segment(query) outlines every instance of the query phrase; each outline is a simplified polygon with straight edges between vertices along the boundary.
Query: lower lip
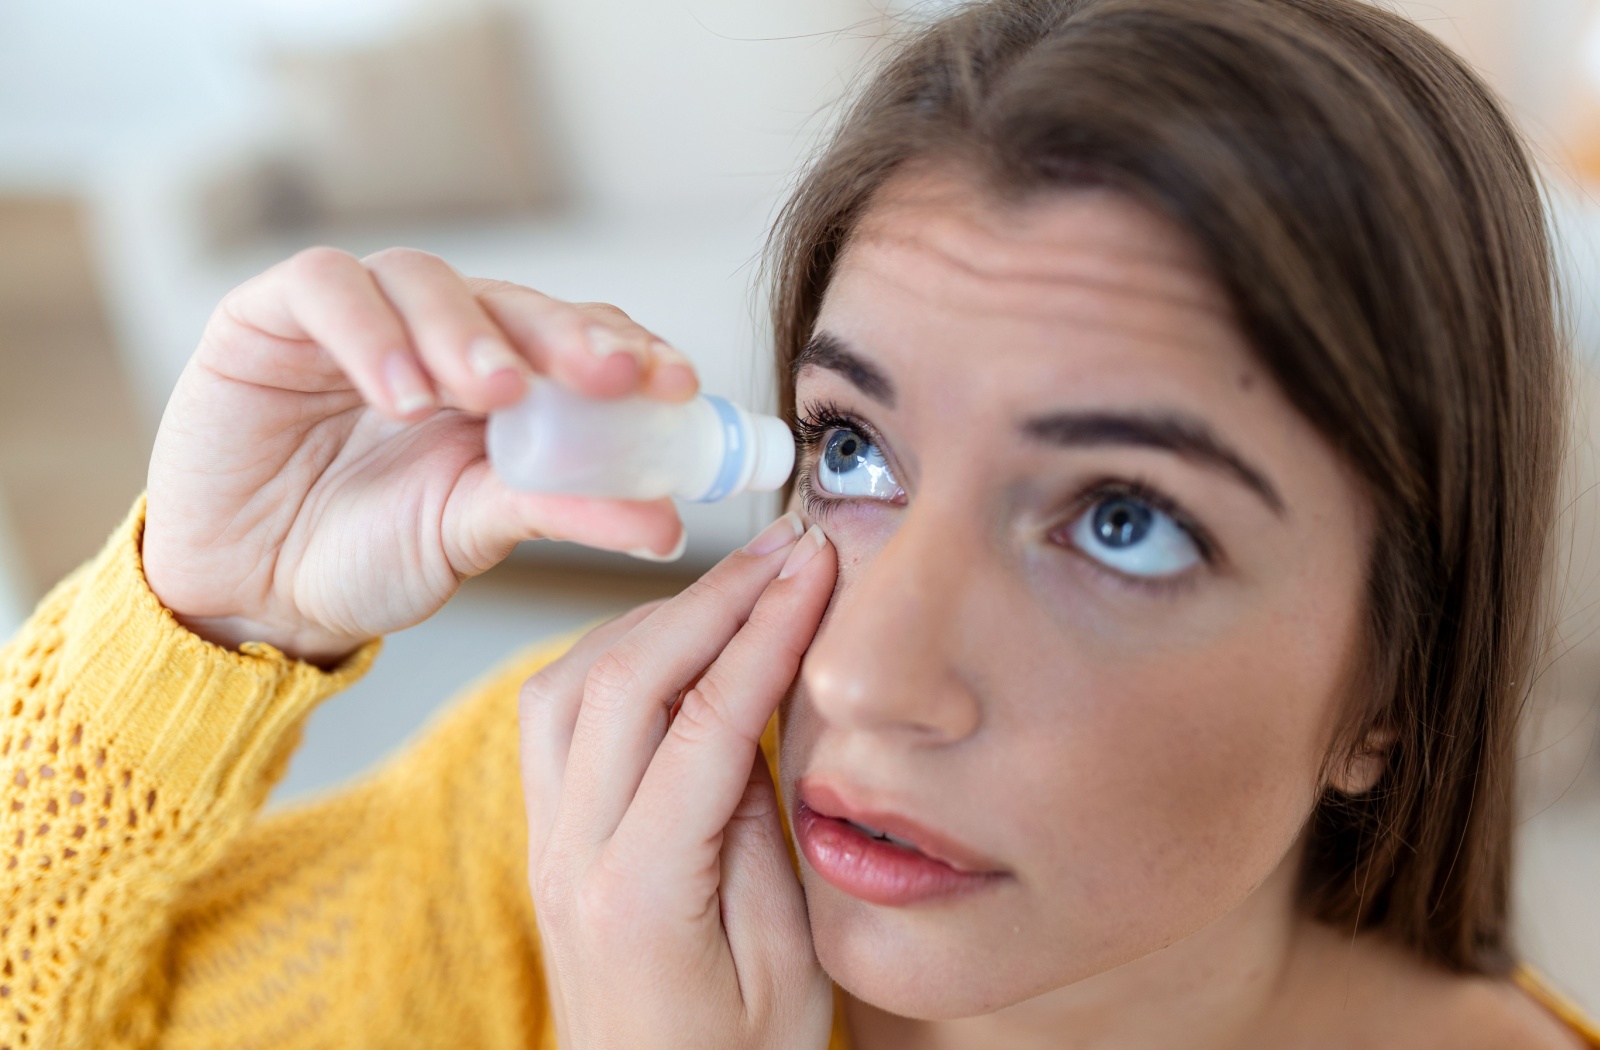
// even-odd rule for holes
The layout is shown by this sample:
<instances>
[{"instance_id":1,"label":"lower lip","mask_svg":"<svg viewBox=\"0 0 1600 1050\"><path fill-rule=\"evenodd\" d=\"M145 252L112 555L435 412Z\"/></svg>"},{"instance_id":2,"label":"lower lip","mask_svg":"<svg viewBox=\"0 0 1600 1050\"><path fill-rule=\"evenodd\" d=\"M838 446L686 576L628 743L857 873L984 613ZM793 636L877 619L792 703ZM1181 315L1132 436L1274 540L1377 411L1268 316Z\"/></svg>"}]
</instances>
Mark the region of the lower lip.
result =
<instances>
[{"instance_id":1,"label":"lower lip","mask_svg":"<svg viewBox=\"0 0 1600 1050\"><path fill-rule=\"evenodd\" d=\"M919 852L873 838L843 820L822 816L801 802L795 816L795 837L808 862L824 880L842 891L872 904L900 906L977 891L994 883L1001 874L963 872Z\"/></svg>"}]
</instances>

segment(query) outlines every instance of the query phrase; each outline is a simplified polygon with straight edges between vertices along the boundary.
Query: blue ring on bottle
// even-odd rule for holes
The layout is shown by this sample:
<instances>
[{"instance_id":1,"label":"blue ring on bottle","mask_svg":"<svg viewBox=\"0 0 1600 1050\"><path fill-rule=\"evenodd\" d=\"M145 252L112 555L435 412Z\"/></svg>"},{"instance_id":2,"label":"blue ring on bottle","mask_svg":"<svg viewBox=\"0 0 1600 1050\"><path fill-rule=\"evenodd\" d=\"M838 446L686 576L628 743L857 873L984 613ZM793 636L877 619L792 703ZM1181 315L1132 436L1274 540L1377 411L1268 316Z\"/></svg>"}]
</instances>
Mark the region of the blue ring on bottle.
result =
<instances>
[{"instance_id":1,"label":"blue ring on bottle","mask_svg":"<svg viewBox=\"0 0 1600 1050\"><path fill-rule=\"evenodd\" d=\"M714 502L727 497L739 480L747 453L737 409L725 399L714 395L705 395L705 400L711 404L716 411L722 426L724 440L723 453L720 471L708 490L692 502Z\"/></svg>"}]
</instances>

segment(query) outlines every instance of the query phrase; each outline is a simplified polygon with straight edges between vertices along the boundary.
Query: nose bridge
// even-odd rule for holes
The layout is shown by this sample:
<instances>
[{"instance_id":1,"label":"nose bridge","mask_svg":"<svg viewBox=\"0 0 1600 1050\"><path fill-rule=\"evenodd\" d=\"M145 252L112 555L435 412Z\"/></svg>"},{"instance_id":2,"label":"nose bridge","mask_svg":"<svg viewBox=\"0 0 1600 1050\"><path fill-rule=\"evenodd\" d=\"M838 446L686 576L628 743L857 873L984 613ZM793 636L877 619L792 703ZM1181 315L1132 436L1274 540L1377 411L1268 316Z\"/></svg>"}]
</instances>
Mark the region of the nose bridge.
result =
<instances>
[{"instance_id":1,"label":"nose bridge","mask_svg":"<svg viewBox=\"0 0 1600 1050\"><path fill-rule=\"evenodd\" d=\"M979 538L956 531L960 516L920 501L907 509L895 532L842 590L826 625L808 654L803 673L807 694L822 717L840 729L879 731L907 730L942 741L954 741L972 733L980 721L979 701L967 687L959 663L965 650L961 636Z\"/></svg>"}]
</instances>

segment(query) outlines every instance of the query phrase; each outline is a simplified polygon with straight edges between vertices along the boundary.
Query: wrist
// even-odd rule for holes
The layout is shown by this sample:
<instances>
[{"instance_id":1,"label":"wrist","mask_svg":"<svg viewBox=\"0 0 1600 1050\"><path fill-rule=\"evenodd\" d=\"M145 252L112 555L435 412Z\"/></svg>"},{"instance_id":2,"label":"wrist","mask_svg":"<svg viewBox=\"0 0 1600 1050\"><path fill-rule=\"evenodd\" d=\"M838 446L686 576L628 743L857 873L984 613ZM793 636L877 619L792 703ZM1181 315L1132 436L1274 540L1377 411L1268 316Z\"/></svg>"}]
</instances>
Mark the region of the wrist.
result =
<instances>
[{"instance_id":1,"label":"wrist","mask_svg":"<svg viewBox=\"0 0 1600 1050\"><path fill-rule=\"evenodd\" d=\"M171 610L175 618L184 628L207 642L236 651L246 642L260 642L273 646L291 659L301 661L329 671L341 663L370 639L341 637L318 631L288 631L274 628L248 618L227 616L217 617L198 617Z\"/></svg>"}]
</instances>

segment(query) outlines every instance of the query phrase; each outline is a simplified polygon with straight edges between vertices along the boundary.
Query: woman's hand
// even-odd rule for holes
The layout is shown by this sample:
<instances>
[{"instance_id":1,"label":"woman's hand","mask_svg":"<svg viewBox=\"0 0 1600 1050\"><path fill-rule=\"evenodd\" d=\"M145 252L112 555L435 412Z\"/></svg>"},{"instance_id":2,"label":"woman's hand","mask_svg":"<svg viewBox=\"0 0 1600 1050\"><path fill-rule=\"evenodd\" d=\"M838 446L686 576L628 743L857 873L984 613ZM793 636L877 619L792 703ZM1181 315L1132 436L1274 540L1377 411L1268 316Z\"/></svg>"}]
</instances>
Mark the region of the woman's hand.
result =
<instances>
[{"instance_id":1,"label":"woman's hand","mask_svg":"<svg viewBox=\"0 0 1600 1050\"><path fill-rule=\"evenodd\" d=\"M796 541L798 519L789 514L673 600L638 610L596 630L524 686L521 701L522 769L529 824L529 870L545 970L562 1046L578 1050L671 1048L820 1050L828 1043L832 1013L831 985L814 956L801 887L791 866L772 780L758 747L763 728L792 683L832 592L837 566L834 551L816 526Z\"/></svg>"},{"instance_id":2,"label":"woman's hand","mask_svg":"<svg viewBox=\"0 0 1600 1050\"><path fill-rule=\"evenodd\" d=\"M230 292L215 312L166 409L150 466L143 554L146 576L156 596L196 633L227 646L258 639L313 663L331 663L371 638L417 623L441 608L463 580L496 565L520 540L544 536L658 557L679 548L682 528L671 502L635 503L514 492L495 476L486 460L483 413L515 403L526 391L524 375L535 369L595 397L641 392L672 401L692 397L698 385L689 362L613 306L563 303L511 284L465 280L436 256L395 248L361 260L324 247L303 252Z\"/></svg>"}]
</instances>

